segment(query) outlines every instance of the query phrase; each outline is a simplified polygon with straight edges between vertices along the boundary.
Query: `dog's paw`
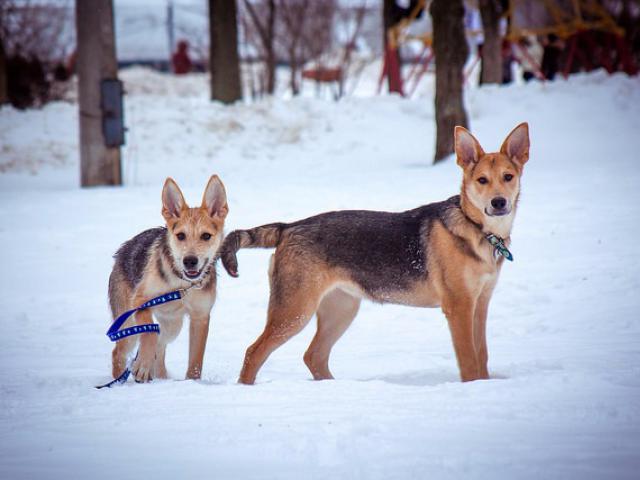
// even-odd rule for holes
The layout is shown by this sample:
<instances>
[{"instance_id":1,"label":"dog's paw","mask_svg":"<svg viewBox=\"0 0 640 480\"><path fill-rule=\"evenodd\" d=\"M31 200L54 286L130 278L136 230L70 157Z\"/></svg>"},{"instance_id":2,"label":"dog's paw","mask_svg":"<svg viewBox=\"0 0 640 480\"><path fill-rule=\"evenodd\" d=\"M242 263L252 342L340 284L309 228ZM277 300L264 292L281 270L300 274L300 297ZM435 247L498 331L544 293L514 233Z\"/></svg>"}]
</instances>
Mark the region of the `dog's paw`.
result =
<instances>
[{"instance_id":1,"label":"dog's paw","mask_svg":"<svg viewBox=\"0 0 640 480\"><path fill-rule=\"evenodd\" d=\"M141 383L149 382L152 379L151 374L153 363L153 357L149 358L139 355L132 365L132 373L134 377L136 382Z\"/></svg>"}]
</instances>

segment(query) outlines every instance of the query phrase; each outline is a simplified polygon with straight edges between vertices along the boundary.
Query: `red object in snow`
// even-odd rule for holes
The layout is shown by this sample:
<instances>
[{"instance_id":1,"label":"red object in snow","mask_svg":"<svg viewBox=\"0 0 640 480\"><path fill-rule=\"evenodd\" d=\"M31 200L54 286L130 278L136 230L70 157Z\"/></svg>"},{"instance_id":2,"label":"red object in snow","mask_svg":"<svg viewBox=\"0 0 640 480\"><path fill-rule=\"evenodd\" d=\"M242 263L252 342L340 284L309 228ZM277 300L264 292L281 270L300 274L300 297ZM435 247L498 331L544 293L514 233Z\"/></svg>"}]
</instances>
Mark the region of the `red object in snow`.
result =
<instances>
[{"instance_id":1,"label":"red object in snow","mask_svg":"<svg viewBox=\"0 0 640 480\"><path fill-rule=\"evenodd\" d=\"M317 81L326 83L331 82L339 82L342 77L342 69L338 67L339 68L324 68L320 67L315 69L307 69L303 70L302 75L303 78Z\"/></svg>"},{"instance_id":2,"label":"red object in snow","mask_svg":"<svg viewBox=\"0 0 640 480\"><path fill-rule=\"evenodd\" d=\"M189 73L192 69L192 63L190 58L188 52L189 45L187 41L183 40L178 42L177 50L172 56L172 62L173 72L176 74L184 74Z\"/></svg>"}]
</instances>

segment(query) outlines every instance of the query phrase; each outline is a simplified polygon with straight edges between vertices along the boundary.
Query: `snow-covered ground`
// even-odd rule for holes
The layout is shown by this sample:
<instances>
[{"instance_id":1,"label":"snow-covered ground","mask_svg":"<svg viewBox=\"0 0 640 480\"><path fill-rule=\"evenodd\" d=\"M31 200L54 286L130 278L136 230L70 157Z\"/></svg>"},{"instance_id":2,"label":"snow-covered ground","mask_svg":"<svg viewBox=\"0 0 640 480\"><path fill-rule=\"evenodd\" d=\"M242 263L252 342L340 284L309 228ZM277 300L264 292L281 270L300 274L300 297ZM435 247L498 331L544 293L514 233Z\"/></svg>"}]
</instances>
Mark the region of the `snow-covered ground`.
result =
<instances>
[{"instance_id":1,"label":"snow-covered ground","mask_svg":"<svg viewBox=\"0 0 640 480\"><path fill-rule=\"evenodd\" d=\"M114 251L125 240L145 228L160 224L160 190L165 176L174 176L190 202L198 202L209 174L218 173L226 184L230 207L227 228L248 227L272 221L288 221L331 209L360 208L400 211L456 194L461 176L453 159L433 167L434 126L431 84L413 101L393 97L347 98L338 103L308 98L225 107L208 103L204 76L170 79L135 70L122 73L130 93L126 100L128 144L123 152L126 187L78 189L77 114L74 104L57 103L38 111L0 110L0 305L0 476L4 479L39 478L338 478L342 479L637 478L640 467L640 259L639 79L595 73L552 83L466 90L471 127L487 151L496 149L513 126L522 121L530 122L532 149L523 180L523 193L513 235L514 264L506 264L490 309L488 331L492 380L461 384L446 323L441 311L365 303L352 327L336 345L331 364L336 381L312 382L301 357L315 330L312 325L271 356L252 387L235 384L245 349L263 329L268 293L266 273L270 251L243 250L239 255L241 278L232 280L220 271L219 294L214 310L202 381L183 381L188 346L186 332L167 350L171 380L98 391L92 387L109 379L111 344L104 335L110 321L105 294Z\"/></svg>"}]
</instances>

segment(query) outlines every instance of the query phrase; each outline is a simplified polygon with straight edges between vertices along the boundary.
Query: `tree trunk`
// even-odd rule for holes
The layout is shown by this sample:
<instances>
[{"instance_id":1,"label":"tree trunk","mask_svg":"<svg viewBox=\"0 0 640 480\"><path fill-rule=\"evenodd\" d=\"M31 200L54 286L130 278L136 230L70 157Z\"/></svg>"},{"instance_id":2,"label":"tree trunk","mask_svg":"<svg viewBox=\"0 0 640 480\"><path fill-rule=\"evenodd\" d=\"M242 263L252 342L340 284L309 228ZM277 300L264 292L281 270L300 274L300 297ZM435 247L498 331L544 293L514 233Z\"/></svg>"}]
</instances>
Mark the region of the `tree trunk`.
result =
<instances>
[{"instance_id":1,"label":"tree trunk","mask_svg":"<svg viewBox=\"0 0 640 480\"><path fill-rule=\"evenodd\" d=\"M257 13L249 0L244 0L245 7L251 18L254 27L257 31L264 51L265 61L266 92L271 95L275 90L275 75L276 61L274 47L275 25L275 0L267 0L267 17L265 26L262 24Z\"/></svg>"},{"instance_id":2,"label":"tree trunk","mask_svg":"<svg viewBox=\"0 0 640 480\"><path fill-rule=\"evenodd\" d=\"M275 0L268 0L268 7L267 30L266 34L267 40L265 47L266 49L266 64L267 86L267 93L271 95L275 92L275 88L276 80L275 76L276 66L276 61L274 48L275 30Z\"/></svg>"},{"instance_id":3,"label":"tree trunk","mask_svg":"<svg viewBox=\"0 0 640 480\"><path fill-rule=\"evenodd\" d=\"M454 152L454 127L458 125L467 127L467 118L463 101L463 70L468 54L468 48L463 24L464 6L462 0L434 0L430 7L433 23L433 46L435 54L436 74L436 84L435 107L437 133L436 138L435 162L441 161L450 154Z\"/></svg>"},{"instance_id":4,"label":"tree trunk","mask_svg":"<svg viewBox=\"0 0 640 480\"><path fill-rule=\"evenodd\" d=\"M210 42L210 49L211 95L212 100L229 104L241 99L242 95L239 59L238 54L238 37L236 0L209 0Z\"/></svg>"},{"instance_id":5,"label":"tree trunk","mask_svg":"<svg viewBox=\"0 0 640 480\"><path fill-rule=\"evenodd\" d=\"M0 37L0 105L2 105L9 102L8 93L8 79L7 74L6 53L4 49L2 37Z\"/></svg>"},{"instance_id":6,"label":"tree trunk","mask_svg":"<svg viewBox=\"0 0 640 480\"><path fill-rule=\"evenodd\" d=\"M296 55L295 50L290 52L290 85L293 96L297 96L300 92L297 80L298 72L298 64Z\"/></svg>"},{"instance_id":7,"label":"tree trunk","mask_svg":"<svg viewBox=\"0 0 640 480\"><path fill-rule=\"evenodd\" d=\"M501 9L498 0L479 0L479 4L482 20L484 41L482 49L482 73L481 84L502 84L502 41L499 29L499 22L501 13Z\"/></svg>"},{"instance_id":8,"label":"tree trunk","mask_svg":"<svg viewBox=\"0 0 640 480\"><path fill-rule=\"evenodd\" d=\"M117 79L117 65L115 49L114 21L112 0L94 0L90 2L82 0L76 0L76 17L78 96L80 131L81 182L82 187L102 185L122 185L120 147L107 147L102 129L103 115L101 104L101 80L106 79Z\"/></svg>"}]
</instances>

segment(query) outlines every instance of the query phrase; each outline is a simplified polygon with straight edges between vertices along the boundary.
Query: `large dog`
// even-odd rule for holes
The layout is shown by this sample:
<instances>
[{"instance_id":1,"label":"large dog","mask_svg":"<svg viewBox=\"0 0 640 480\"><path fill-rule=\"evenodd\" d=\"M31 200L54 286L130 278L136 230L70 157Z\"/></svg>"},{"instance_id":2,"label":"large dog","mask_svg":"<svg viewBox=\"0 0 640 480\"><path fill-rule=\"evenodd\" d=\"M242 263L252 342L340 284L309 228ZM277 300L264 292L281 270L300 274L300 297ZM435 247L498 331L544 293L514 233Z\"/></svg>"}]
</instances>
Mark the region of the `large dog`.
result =
<instances>
[{"instance_id":1,"label":"large dog","mask_svg":"<svg viewBox=\"0 0 640 480\"><path fill-rule=\"evenodd\" d=\"M455 148L458 164L464 169L461 195L401 213L365 211L342 211L326 213L288 224L276 223L247 230L236 230L227 236L221 249L222 262L230 275L237 276L237 250L246 247L276 247L270 266L271 292L266 326L262 334L247 350L239 382L253 384L258 371L270 354L303 328L317 312L317 332L303 359L316 380L333 378L328 367L329 351L355 318L361 299L426 307L440 306L447 317L462 381L489 378L486 336L486 321L489 302L505 257L512 259L507 248L520 190L520 179L529 155L528 125L524 123L517 126L506 138L499 152L486 154L470 132L460 126L455 128Z\"/></svg>"},{"instance_id":2,"label":"large dog","mask_svg":"<svg viewBox=\"0 0 640 480\"><path fill-rule=\"evenodd\" d=\"M189 288L181 302L174 302L154 307L153 314L160 325L160 334L146 333L141 335L138 354L131 370L137 381L144 382L154 378L166 378L165 355L166 346L177 337L182 327L184 315L188 314L190 319L189 361L186 377L192 379L200 378L209 325L210 312L215 301L216 289L215 259L223 237L224 220L228 212L225 188L217 175L210 178L204 193L201 206L196 208L189 208L177 184L170 177L166 180L162 193L162 213L167 226L146 230L124 243L115 255L115 263L109 281L109 297L113 318L117 318L123 312L141 305L149 299L173 290ZM126 369L127 357L136 344L136 337L127 337L116 344L112 356L112 375L116 378ZM152 322L152 312L147 309L136 313L124 326L148 324Z\"/></svg>"}]
</instances>

